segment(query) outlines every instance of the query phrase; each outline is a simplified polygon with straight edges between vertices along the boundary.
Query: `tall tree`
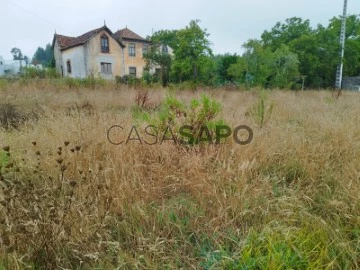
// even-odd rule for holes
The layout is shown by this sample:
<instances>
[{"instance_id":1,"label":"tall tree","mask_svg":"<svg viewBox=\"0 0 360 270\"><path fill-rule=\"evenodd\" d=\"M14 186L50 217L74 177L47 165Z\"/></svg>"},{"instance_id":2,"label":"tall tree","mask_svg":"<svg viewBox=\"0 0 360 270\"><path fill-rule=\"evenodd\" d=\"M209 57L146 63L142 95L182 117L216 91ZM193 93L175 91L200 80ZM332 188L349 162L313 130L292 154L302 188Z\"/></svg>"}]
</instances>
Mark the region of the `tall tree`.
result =
<instances>
[{"instance_id":1,"label":"tall tree","mask_svg":"<svg viewBox=\"0 0 360 270\"><path fill-rule=\"evenodd\" d=\"M298 74L298 59L296 54L292 53L286 45L282 45L273 53L270 48L264 46L262 42L258 40L250 40L243 46L245 50L244 54L237 62L237 63L230 66L228 73L247 85L247 86L254 85L258 85L266 87L277 87L281 88L290 87L290 86Z\"/></svg>"},{"instance_id":2,"label":"tall tree","mask_svg":"<svg viewBox=\"0 0 360 270\"><path fill-rule=\"evenodd\" d=\"M202 65L201 67L200 63L206 61L203 59L212 55L212 51L210 48L211 43L207 38L209 35L206 29L202 29L199 25L199 20L192 20L186 28L178 31L176 37L177 45L174 49L175 58L173 64L173 72L179 81L192 79L195 83L198 79L199 73L201 73Z\"/></svg>"},{"instance_id":3,"label":"tall tree","mask_svg":"<svg viewBox=\"0 0 360 270\"><path fill-rule=\"evenodd\" d=\"M44 47L46 48L38 47L32 59L32 63L35 64L41 64L46 67L50 66L50 64L53 58L53 53L52 46L49 44L48 44Z\"/></svg>"},{"instance_id":4,"label":"tall tree","mask_svg":"<svg viewBox=\"0 0 360 270\"><path fill-rule=\"evenodd\" d=\"M150 38L153 44L159 44L166 45L172 48L173 50L177 48L178 44L177 38L177 34L178 30L158 30L160 31L156 31Z\"/></svg>"},{"instance_id":5,"label":"tall tree","mask_svg":"<svg viewBox=\"0 0 360 270\"><path fill-rule=\"evenodd\" d=\"M216 70L217 76L217 80L219 83L223 83L227 81L232 81L236 78L234 76L229 74L228 71L229 67L237 62L239 58L239 56L235 54L227 54L229 53L222 55L216 55L214 58L214 62Z\"/></svg>"},{"instance_id":6,"label":"tall tree","mask_svg":"<svg viewBox=\"0 0 360 270\"><path fill-rule=\"evenodd\" d=\"M295 80L295 79L299 74L298 64L299 64L298 58L296 54L290 51L289 47L283 44L273 53L270 66L272 71L271 77L271 81L268 80L269 86L284 88L290 87Z\"/></svg>"},{"instance_id":7,"label":"tall tree","mask_svg":"<svg viewBox=\"0 0 360 270\"><path fill-rule=\"evenodd\" d=\"M162 85L166 86L169 80L169 75L172 63L172 58L167 49L169 47L173 49L177 46L176 36L177 30L161 30L154 33L150 38L150 40L152 43L149 50L144 54L144 58L146 62L147 68L160 67L160 74ZM162 50L165 45L166 50Z\"/></svg>"},{"instance_id":8,"label":"tall tree","mask_svg":"<svg viewBox=\"0 0 360 270\"><path fill-rule=\"evenodd\" d=\"M347 17L346 28L345 58L344 59L344 76L360 76L360 15L351 15ZM336 47L337 53L339 50L339 35L336 34L340 32L341 24L341 17L335 17L330 20L329 27L328 25L327 29L331 36L335 36L336 40ZM339 56L336 56L337 63L340 61Z\"/></svg>"},{"instance_id":9,"label":"tall tree","mask_svg":"<svg viewBox=\"0 0 360 270\"><path fill-rule=\"evenodd\" d=\"M165 86L167 85L169 78L169 74L171 66L172 60L170 54L162 50L162 46L167 46L165 45L157 44L153 44L150 48L150 49L144 56L147 68L150 69L154 67L159 67L160 69L161 75L160 73L162 85Z\"/></svg>"},{"instance_id":10,"label":"tall tree","mask_svg":"<svg viewBox=\"0 0 360 270\"><path fill-rule=\"evenodd\" d=\"M231 65L228 71L228 74L249 85L265 85L268 77L271 75L271 69L270 65L272 60L272 53L270 49L264 47L262 42L258 40L250 40L242 46L245 51L241 58L237 62L236 64Z\"/></svg>"},{"instance_id":11,"label":"tall tree","mask_svg":"<svg viewBox=\"0 0 360 270\"><path fill-rule=\"evenodd\" d=\"M285 23L277 22L275 26L269 31L265 31L261 36L263 42L266 47L270 47L273 52L278 48L279 48L281 44L287 44L293 40L298 38L304 35L311 35L312 31L309 20L304 20L298 17L293 17L285 20Z\"/></svg>"}]
</instances>

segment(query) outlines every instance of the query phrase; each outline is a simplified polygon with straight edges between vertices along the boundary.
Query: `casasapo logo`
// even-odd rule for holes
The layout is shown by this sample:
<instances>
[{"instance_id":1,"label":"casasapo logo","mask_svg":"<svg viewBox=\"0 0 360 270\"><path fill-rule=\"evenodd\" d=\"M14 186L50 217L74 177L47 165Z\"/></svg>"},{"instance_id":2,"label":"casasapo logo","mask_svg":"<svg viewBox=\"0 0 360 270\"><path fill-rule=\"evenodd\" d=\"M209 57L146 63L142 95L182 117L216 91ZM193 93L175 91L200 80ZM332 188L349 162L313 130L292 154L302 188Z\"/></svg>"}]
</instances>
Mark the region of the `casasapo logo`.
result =
<instances>
[{"instance_id":1,"label":"casasapo logo","mask_svg":"<svg viewBox=\"0 0 360 270\"><path fill-rule=\"evenodd\" d=\"M143 145L153 145L162 144L165 142L172 142L176 144L189 145L193 145L202 143L215 144L220 144L226 140L232 138L237 144L242 145L250 144L253 138L253 130L248 126L244 125L240 125L233 129L226 125L218 125L212 128L205 126L200 127L196 132L194 127L189 125L185 125L175 130L173 127L169 126L161 129L153 125L149 125L141 128L134 125L130 127L119 125L114 125L107 130L107 138L110 143L114 145L125 145L131 143L137 143Z\"/></svg>"}]
</instances>

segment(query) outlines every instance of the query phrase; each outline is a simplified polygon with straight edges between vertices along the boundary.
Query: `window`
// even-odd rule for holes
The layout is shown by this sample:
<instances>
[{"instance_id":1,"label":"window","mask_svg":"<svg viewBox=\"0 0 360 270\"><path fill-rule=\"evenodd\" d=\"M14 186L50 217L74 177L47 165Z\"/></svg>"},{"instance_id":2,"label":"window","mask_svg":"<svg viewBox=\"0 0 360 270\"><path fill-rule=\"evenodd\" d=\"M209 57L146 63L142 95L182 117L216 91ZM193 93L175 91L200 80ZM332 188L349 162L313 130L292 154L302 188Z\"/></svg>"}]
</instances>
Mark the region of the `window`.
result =
<instances>
[{"instance_id":1,"label":"window","mask_svg":"<svg viewBox=\"0 0 360 270\"><path fill-rule=\"evenodd\" d=\"M168 53L168 49L167 45L162 45L162 52L164 53Z\"/></svg>"},{"instance_id":2,"label":"window","mask_svg":"<svg viewBox=\"0 0 360 270\"><path fill-rule=\"evenodd\" d=\"M103 63L102 61L101 66L101 73L110 74L112 74L112 64L110 63Z\"/></svg>"},{"instance_id":3,"label":"window","mask_svg":"<svg viewBox=\"0 0 360 270\"><path fill-rule=\"evenodd\" d=\"M72 70L71 69L71 61L69 60L67 60L67 70L68 74L71 74Z\"/></svg>"},{"instance_id":4,"label":"window","mask_svg":"<svg viewBox=\"0 0 360 270\"><path fill-rule=\"evenodd\" d=\"M101 52L104 53L109 53L109 41L107 36L105 35L104 34L101 38Z\"/></svg>"},{"instance_id":5,"label":"window","mask_svg":"<svg viewBox=\"0 0 360 270\"><path fill-rule=\"evenodd\" d=\"M144 56L147 52L148 54L148 44L143 44L143 54Z\"/></svg>"},{"instance_id":6,"label":"window","mask_svg":"<svg viewBox=\"0 0 360 270\"><path fill-rule=\"evenodd\" d=\"M131 57L135 57L136 55L136 53L135 48L136 48L134 43L130 43L128 48L129 52L129 56Z\"/></svg>"},{"instance_id":7,"label":"window","mask_svg":"<svg viewBox=\"0 0 360 270\"><path fill-rule=\"evenodd\" d=\"M132 76L136 77L136 67L129 67L129 75Z\"/></svg>"}]
</instances>

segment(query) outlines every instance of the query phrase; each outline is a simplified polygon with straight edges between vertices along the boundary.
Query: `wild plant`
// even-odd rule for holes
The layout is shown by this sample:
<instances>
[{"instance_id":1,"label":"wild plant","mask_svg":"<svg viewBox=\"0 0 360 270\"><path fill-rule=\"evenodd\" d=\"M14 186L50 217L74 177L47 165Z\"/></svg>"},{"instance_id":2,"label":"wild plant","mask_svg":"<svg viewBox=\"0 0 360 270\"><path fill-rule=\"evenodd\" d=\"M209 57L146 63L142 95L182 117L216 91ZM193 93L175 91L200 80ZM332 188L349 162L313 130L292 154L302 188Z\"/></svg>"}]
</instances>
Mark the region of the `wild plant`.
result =
<instances>
[{"instance_id":1,"label":"wild plant","mask_svg":"<svg viewBox=\"0 0 360 270\"><path fill-rule=\"evenodd\" d=\"M256 103L251 107L250 111L250 115L253 117L255 121L259 126L261 129L270 119L274 108L274 104L268 101L268 97L265 91L260 91L258 99Z\"/></svg>"}]
</instances>

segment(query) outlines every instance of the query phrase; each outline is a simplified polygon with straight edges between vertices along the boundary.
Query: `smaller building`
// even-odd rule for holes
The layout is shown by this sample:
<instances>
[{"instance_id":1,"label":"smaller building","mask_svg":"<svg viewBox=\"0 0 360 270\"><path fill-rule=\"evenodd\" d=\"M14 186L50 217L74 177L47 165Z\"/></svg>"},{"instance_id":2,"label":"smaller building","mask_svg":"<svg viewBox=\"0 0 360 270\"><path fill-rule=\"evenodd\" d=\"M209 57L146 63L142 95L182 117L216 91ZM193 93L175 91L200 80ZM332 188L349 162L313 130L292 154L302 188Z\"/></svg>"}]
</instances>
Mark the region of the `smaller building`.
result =
<instances>
[{"instance_id":1,"label":"smaller building","mask_svg":"<svg viewBox=\"0 0 360 270\"><path fill-rule=\"evenodd\" d=\"M0 56L0 76L16 75L20 73L21 69L21 67L25 65L25 62L20 60L4 60L2 56Z\"/></svg>"},{"instance_id":2,"label":"smaller building","mask_svg":"<svg viewBox=\"0 0 360 270\"><path fill-rule=\"evenodd\" d=\"M360 76L356 77L343 77L342 84L342 89L356 91L360 91Z\"/></svg>"}]
</instances>

